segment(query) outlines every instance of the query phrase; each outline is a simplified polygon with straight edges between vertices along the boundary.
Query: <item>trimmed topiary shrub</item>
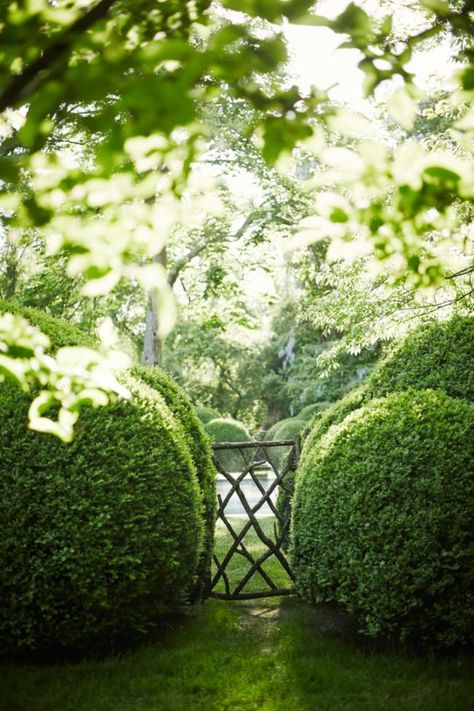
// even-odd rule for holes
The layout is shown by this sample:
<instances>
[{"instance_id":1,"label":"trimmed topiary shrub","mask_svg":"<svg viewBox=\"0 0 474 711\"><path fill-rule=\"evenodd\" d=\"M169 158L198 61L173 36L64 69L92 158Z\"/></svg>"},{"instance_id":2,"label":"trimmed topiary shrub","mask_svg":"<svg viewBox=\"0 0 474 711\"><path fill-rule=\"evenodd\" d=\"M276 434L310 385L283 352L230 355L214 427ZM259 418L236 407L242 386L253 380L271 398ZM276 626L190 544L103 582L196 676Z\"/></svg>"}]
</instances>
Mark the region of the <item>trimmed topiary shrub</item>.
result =
<instances>
[{"instance_id":1,"label":"trimmed topiary shrub","mask_svg":"<svg viewBox=\"0 0 474 711\"><path fill-rule=\"evenodd\" d=\"M283 524L278 521L278 526L279 534L282 538L282 546L284 550L287 550L289 543L292 500L294 492L295 482L295 471L291 470L285 477L283 482L278 491L277 502L276 506L283 519ZM298 418L288 418L275 425L276 430L273 439L293 439L297 436L303 436L308 423ZM270 462L280 472L287 459L290 452L289 448L277 448L268 450ZM321 416L319 412L315 417Z\"/></svg>"},{"instance_id":2,"label":"trimmed topiary shrub","mask_svg":"<svg viewBox=\"0 0 474 711\"><path fill-rule=\"evenodd\" d=\"M290 417L279 421L270 427L265 436L266 439L274 440L281 439L291 439L294 435L300 433L308 423L298 417Z\"/></svg>"},{"instance_id":3,"label":"trimmed topiary shrub","mask_svg":"<svg viewBox=\"0 0 474 711\"><path fill-rule=\"evenodd\" d=\"M197 416L194 408L190 400L182 388L166 373L162 369L155 367L136 366L132 372L134 376L142 380L155 390L160 393L171 412L180 424L195 467L204 505L205 530L204 547L198 573L198 582L195 598L201 598L209 591L215 523L216 505L216 497L215 480L216 472L212 459L212 452L208 436Z\"/></svg>"},{"instance_id":4,"label":"trimmed topiary shrub","mask_svg":"<svg viewBox=\"0 0 474 711\"><path fill-rule=\"evenodd\" d=\"M307 423L296 418L288 418L276 424L273 436L268 438L276 440L292 440L301 433L305 428ZM269 459L273 466L279 470L285 462L288 456L290 449L287 447L278 447L270 448L268 450Z\"/></svg>"},{"instance_id":5,"label":"trimmed topiary shrub","mask_svg":"<svg viewBox=\"0 0 474 711\"><path fill-rule=\"evenodd\" d=\"M472 514L474 503L474 405L434 391L409 391L373 401L331 429L315 448L307 452L299 470L293 506L292 560L298 592L303 599L312 602L339 602L357 616L364 632L370 635L384 634L434 649L472 642L474 615L474 575L472 567L473 539Z\"/></svg>"},{"instance_id":6,"label":"trimmed topiary shrub","mask_svg":"<svg viewBox=\"0 0 474 711\"><path fill-rule=\"evenodd\" d=\"M202 424L206 424L212 420L220 418L220 413L216 410L212 408L204 406L196 406L196 412L197 416Z\"/></svg>"},{"instance_id":7,"label":"trimmed topiary shrub","mask_svg":"<svg viewBox=\"0 0 474 711\"><path fill-rule=\"evenodd\" d=\"M222 418L218 418L211 421L205 425L205 430L213 442L245 442L250 441L250 437L249 433L243 424L237 420ZM224 450L215 452L216 458L226 470L230 472L239 470L251 463L255 450L251 448L242 450L243 456L240 450Z\"/></svg>"},{"instance_id":8,"label":"trimmed topiary shrub","mask_svg":"<svg viewBox=\"0 0 474 711\"><path fill-rule=\"evenodd\" d=\"M81 330L72 324L60 320L50 316L43 312L33 308L19 306L13 302L0 300L0 313L9 312L21 316L29 321L33 325L38 328L50 338L51 344L51 348L53 352L63 347L74 346L79 346L91 348L96 348L98 344L97 339Z\"/></svg>"},{"instance_id":9,"label":"trimmed topiary shrub","mask_svg":"<svg viewBox=\"0 0 474 711\"><path fill-rule=\"evenodd\" d=\"M320 413L326 410L331 407L332 403L327 401L322 401L320 402L314 403L306 406L298 413L296 417L300 420L307 422L311 421L311 420L315 414Z\"/></svg>"},{"instance_id":10,"label":"trimmed topiary shrub","mask_svg":"<svg viewBox=\"0 0 474 711\"><path fill-rule=\"evenodd\" d=\"M442 390L452 396L474 401L474 393L474 318L457 316L448 321L436 322L419 328L413 332L373 371L368 381L368 389L373 397L380 397L392 392L402 391L408 388L422 389L429 388Z\"/></svg>"},{"instance_id":11,"label":"trimmed topiary shrub","mask_svg":"<svg viewBox=\"0 0 474 711\"><path fill-rule=\"evenodd\" d=\"M126 381L133 398L103 408L82 410L74 442L66 445L52 436L27 430L28 397L7 382L0 386L0 415L3 423L0 438L1 467L0 490L0 645L3 655L92 650L137 637L154 628L162 616L187 604L194 586L203 537L202 499L188 448L181 429L160 395L144 384L127 377ZM77 340L61 342L61 336L69 332L68 325L28 310L28 318L60 345L77 345Z\"/></svg>"},{"instance_id":12,"label":"trimmed topiary shrub","mask_svg":"<svg viewBox=\"0 0 474 711\"><path fill-rule=\"evenodd\" d=\"M370 398L366 386L363 385L348 393L345 397L331 405L332 406L322 413L317 413L313 418L311 422L309 434L305 439L301 457L303 463L307 452L311 452L316 448L319 441L333 425L341 423L350 414L364 405Z\"/></svg>"}]
</instances>

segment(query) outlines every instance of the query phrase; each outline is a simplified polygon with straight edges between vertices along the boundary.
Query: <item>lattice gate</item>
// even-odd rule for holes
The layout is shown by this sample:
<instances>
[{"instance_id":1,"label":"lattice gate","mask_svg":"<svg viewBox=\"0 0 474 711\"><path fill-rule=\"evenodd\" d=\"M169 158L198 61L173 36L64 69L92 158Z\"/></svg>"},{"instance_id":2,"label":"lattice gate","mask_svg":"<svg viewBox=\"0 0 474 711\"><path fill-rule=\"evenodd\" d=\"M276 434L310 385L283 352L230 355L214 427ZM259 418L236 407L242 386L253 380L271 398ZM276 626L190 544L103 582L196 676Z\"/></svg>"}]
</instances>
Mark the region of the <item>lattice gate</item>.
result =
<instances>
[{"instance_id":1,"label":"lattice gate","mask_svg":"<svg viewBox=\"0 0 474 711\"><path fill-rule=\"evenodd\" d=\"M224 479L229 485L227 491L218 494L218 504L216 526L221 520L233 540L223 558L214 553L215 572L211 584L211 596L229 600L243 600L292 594L293 574L283 547L290 523L289 516L277 508L276 502L279 489L290 491L286 481L289 474L296 469L300 451L300 443L298 438L292 440L266 441L235 443L220 442L213 445L215 463L221 483ZM238 554L248 561L248 568L237 584L231 585L228 573L229 562ZM283 587L275 582L264 565L273 556L291 581L289 586ZM265 552L256 557L245 542L245 537L252 528L265 548ZM237 496L240 503L242 527L238 530L232 515L228 511L229 504ZM274 516L273 534L268 536L261 523L263 510ZM245 587L258 572L262 583L262 589L246 591ZM236 471L235 456L238 452L242 461L240 470ZM217 591L216 586L222 587L223 582L224 590ZM280 447L280 457L274 456ZM253 490L249 498L249 484ZM262 470L265 478L262 482Z\"/></svg>"}]
</instances>

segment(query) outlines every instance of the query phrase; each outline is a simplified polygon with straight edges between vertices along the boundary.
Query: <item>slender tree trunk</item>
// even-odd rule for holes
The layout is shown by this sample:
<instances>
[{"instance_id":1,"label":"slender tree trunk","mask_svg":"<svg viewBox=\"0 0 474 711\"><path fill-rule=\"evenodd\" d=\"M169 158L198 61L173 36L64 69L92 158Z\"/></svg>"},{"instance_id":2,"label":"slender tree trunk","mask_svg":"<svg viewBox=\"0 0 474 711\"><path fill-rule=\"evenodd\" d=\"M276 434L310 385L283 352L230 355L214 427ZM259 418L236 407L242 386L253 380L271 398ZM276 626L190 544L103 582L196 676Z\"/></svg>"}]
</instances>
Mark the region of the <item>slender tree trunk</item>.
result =
<instances>
[{"instance_id":1,"label":"slender tree trunk","mask_svg":"<svg viewBox=\"0 0 474 711\"><path fill-rule=\"evenodd\" d=\"M142 357L141 361L143 365L155 366L156 365L161 365L162 357L162 341L159 332L159 318L157 296L156 291L151 291L148 296L148 302L146 316L146 321L143 345ZM159 254L153 257L153 262L162 264L166 269L167 261L166 246Z\"/></svg>"}]
</instances>

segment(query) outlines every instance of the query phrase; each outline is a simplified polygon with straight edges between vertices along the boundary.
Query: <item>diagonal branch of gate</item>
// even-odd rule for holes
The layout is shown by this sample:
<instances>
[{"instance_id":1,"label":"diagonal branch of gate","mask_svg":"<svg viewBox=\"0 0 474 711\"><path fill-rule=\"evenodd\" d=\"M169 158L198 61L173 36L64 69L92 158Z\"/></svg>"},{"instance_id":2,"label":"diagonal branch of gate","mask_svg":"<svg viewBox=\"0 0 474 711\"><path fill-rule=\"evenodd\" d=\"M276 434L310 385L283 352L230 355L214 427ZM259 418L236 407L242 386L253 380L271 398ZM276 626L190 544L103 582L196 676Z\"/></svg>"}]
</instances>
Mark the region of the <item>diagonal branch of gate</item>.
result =
<instances>
[{"instance_id":1,"label":"diagonal branch of gate","mask_svg":"<svg viewBox=\"0 0 474 711\"><path fill-rule=\"evenodd\" d=\"M282 514L272 500L272 496L279 486L287 490L284 480L290 471L295 469L299 452L299 440L283 440L273 442L219 443L213 445L216 455L214 459L217 470L229 483L230 488L225 496L218 495L217 520L221 520L231 536L232 542L223 559L219 560L217 555L213 555L216 571L211 582L212 596L227 599L238 600L289 594L293 592L291 588L282 588L276 584L264 566L265 562L274 555L292 582L294 580L292 571L282 547L289 527L289 518ZM244 464L242 471L236 475L228 472L219 460L217 452L225 449L239 450ZM239 555L245 558L249 564L247 571L235 587L231 589L227 568L234 555ZM225 509L234 495L237 496L247 519L240 530L236 530ZM266 534L256 515L265 504L275 518L274 529L274 540ZM245 537L252 527L260 540L265 546L266 551L256 558L245 544ZM267 452L268 447L291 447L290 454L279 471L274 459ZM249 504L242 487L244 480L250 478L261 496L253 506ZM246 593L244 589L255 574L259 574L266 585L266 589ZM263 487L257 472L265 466L275 475L268 488ZM214 589L220 581L223 581L225 592L219 592Z\"/></svg>"}]
</instances>

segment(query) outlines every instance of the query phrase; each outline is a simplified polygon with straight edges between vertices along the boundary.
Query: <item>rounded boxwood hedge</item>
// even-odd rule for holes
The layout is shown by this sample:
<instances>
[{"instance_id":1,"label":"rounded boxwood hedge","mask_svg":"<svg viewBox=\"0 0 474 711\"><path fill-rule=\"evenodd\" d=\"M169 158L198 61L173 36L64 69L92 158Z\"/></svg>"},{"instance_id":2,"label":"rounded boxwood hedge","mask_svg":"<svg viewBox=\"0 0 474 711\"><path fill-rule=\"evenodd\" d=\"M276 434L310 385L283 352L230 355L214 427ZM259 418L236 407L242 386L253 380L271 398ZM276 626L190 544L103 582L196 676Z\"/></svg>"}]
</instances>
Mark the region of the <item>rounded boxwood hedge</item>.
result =
<instances>
[{"instance_id":1,"label":"rounded boxwood hedge","mask_svg":"<svg viewBox=\"0 0 474 711\"><path fill-rule=\"evenodd\" d=\"M340 400L331 405L328 409L321 413L314 415L310 425L309 433L305 439L301 457L302 462L305 458L307 453L313 451L319 441L333 425L341 423L350 414L364 405L371 398L366 386L362 385L350 392Z\"/></svg>"},{"instance_id":2,"label":"rounded boxwood hedge","mask_svg":"<svg viewBox=\"0 0 474 711\"><path fill-rule=\"evenodd\" d=\"M85 408L81 413L73 443L66 445L53 436L27 430L28 397L6 382L0 388L1 435L0 520L0 647L3 655L69 651L88 651L139 636L154 628L162 615L178 609L187 603L195 582L203 535L202 499L191 458L180 428L161 396L143 383L130 378L125 379L133 397L99 409ZM30 310L20 312L41 328L56 345L85 345L81 331Z\"/></svg>"},{"instance_id":3,"label":"rounded boxwood hedge","mask_svg":"<svg viewBox=\"0 0 474 711\"><path fill-rule=\"evenodd\" d=\"M49 337L51 344L51 351L53 352L63 347L74 346L79 346L91 348L97 347L97 339L72 324L53 317L43 312L33 308L27 307L23 307L14 302L6 301L0 299L0 313L9 312L27 319L32 325L38 328Z\"/></svg>"},{"instance_id":4,"label":"rounded boxwood hedge","mask_svg":"<svg viewBox=\"0 0 474 711\"><path fill-rule=\"evenodd\" d=\"M212 420L220 418L221 414L216 410L212 408L204 406L196 406L196 412L197 416L202 424L206 424Z\"/></svg>"},{"instance_id":5,"label":"rounded boxwood hedge","mask_svg":"<svg viewBox=\"0 0 474 711\"><path fill-rule=\"evenodd\" d=\"M216 472L213 462L209 438L204 429L189 398L184 391L168 374L158 367L137 366L132 371L133 375L146 383L160 394L176 419L181 424L185 440L190 452L195 467L204 505L205 528L204 545L198 572L198 582L195 595L196 599L203 597L209 592L216 509L216 497L215 480Z\"/></svg>"},{"instance_id":6,"label":"rounded boxwood hedge","mask_svg":"<svg viewBox=\"0 0 474 711\"><path fill-rule=\"evenodd\" d=\"M265 436L266 439L274 440L281 439L291 439L296 434L300 433L307 425L307 421L299 418L299 416L286 418L277 422L268 429Z\"/></svg>"},{"instance_id":7,"label":"rounded boxwood hedge","mask_svg":"<svg viewBox=\"0 0 474 711\"><path fill-rule=\"evenodd\" d=\"M326 410L330 407L332 403L328 401L322 401L315 403L311 404L304 407L302 409L296 416L299 420L304 420L305 422L309 422L315 414L320 413Z\"/></svg>"},{"instance_id":8,"label":"rounded boxwood hedge","mask_svg":"<svg viewBox=\"0 0 474 711\"><path fill-rule=\"evenodd\" d=\"M423 389L427 388L441 390L452 396L474 401L474 393L474 317L456 316L447 321L437 321L419 328L412 332L400 345L396 346L391 354L375 368L368 380L368 389L373 397L380 397L388 393L406 390L408 388Z\"/></svg>"},{"instance_id":9,"label":"rounded boxwood hedge","mask_svg":"<svg viewBox=\"0 0 474 711\"><path fill-rule=\"evenodd\" d=\"M277 423L273 427L273 435L269 436L271 432L267 433L266 439L282 440L292 440L302 432L306 428L307 423L296 418L288 418ZM286 460L290 451L288 447L276 447L267 449L270 463L279 471Z\"/></svg>"},{"instance_id":10,"label":"rounded boxwood hedge","mask_svg":"<svg viewBox=\"0 0 474 711\"><path fill-rule=\"evenodd\" d=\"M472 567L473 541L472 513L474 506L474 405L435 391L409 391L373 401L334 427L305 458L299 471L293 505L292 559L297 588L302 598L312 602L339 602L357 616L364 632L370 635L382 633L434 649L472 642L474 615L474 575Z\"/></svg>"},{"instance_id":11,"label":"rounded boxwood hedge","mask_svg":"<svg viewBox=\"0 0 474 711\"><path fill-rule=\"evenodd\" d=\"M245 442L250 441L250 434L241 422L228 418L217 418L205 424L205 430L213 442ZM215 452L216 458L225 469L230 472L239 470L251 463L254 453L254 449L251 448L243 450L224 450Z\"/></svg>"}]
</instances>

